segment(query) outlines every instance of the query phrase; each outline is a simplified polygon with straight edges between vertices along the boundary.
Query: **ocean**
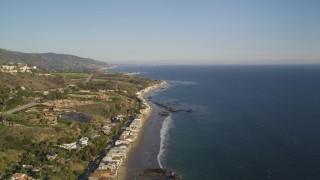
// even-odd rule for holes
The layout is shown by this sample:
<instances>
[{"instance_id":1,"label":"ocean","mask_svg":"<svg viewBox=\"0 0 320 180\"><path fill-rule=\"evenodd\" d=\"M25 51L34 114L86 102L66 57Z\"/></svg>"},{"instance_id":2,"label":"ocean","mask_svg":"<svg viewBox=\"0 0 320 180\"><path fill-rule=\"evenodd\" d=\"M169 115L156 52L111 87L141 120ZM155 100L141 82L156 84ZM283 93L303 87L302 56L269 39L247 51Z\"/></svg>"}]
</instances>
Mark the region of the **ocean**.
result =
<instances>
[{"instance_id":1,"label":"ocean","mask_svg":"<svg viewBox=\"0 0 320 180\"><path fill-rule=\"evenodd\" d=\"M119 66L112 70L122 72L141 72L140 76L169 81L170 86L165 89L150 95L153 102L164 104L182 111L171 113L167 116L154 115L149 123L154 123L158 126L146 125L146 132L148 127L156 127L143 134L145 140L154 135L154 140L142 142L141 149L150 148L155 153L145 161L158 162L148 164L161 167L177 172L186 180L199 179L231 180L238 179L320 179L320 66L302 65L232 65L226 66L218 65L216 66ZM146 157L141 153L147 153L140 150L140 157ZM157 112L165 111L158 107ZM135 166L134 161L129 167ZM142 166L148 167L147 163Z\"/></svg>"}]
</instances>

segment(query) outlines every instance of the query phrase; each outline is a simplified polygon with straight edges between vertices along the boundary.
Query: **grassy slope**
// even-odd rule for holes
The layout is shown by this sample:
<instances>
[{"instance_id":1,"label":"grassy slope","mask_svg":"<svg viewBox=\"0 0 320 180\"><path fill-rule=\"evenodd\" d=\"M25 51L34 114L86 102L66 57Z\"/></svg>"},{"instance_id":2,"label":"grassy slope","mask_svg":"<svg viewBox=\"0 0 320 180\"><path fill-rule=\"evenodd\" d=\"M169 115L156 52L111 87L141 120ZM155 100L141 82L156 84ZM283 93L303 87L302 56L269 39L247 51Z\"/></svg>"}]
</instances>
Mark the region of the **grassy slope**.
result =
<instances>
[{"instance_id":1,"label":"grassy slope","mask_svg":"<svg viewBox=\"0 0 320 180\"><path fill-rule=\"evenodd\" d=\"M23 86L29 89L40 90L47 90L50 88L60 88L64 87L70 83L77 83L68 79L60 77L49 77L37 76L32 74L26 73L19 73L15 75L7 73L0 72L0 85L3 87L15 88L19 86Z\"/></svg>"},{"instance_id":2,"label":"grassy slope","mask_svg":"<svg viewBox=\"0 0 320 180\"><path fill-rule=\"evenodd\" d=\"M88 78L89 77L89 73L54 73L56 74L64 77L75 78L75 79Z\"/></svg>"}]
</instances>

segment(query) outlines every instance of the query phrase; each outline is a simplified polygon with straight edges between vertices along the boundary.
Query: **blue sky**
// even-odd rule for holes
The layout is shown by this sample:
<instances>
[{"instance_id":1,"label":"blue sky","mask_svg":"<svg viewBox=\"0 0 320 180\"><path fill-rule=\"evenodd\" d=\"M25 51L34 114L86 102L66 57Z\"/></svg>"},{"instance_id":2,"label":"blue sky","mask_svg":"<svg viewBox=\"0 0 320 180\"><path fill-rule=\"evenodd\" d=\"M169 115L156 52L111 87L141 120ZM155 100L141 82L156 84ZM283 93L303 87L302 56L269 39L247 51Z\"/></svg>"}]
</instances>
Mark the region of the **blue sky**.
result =
<instances>
[{"instance_id":1,"label":"blue sky","mask_svg":"<svg viewBox=\"0 0 320 180\"><path fill-rule=\"evenodd\" d=\"M90 1L70 0L66 1L58 0L53 1L33 0L24 1L12 0L1 0L0 5L0 48L25 52L51 52L72 54L84 57L88 57L109 62L128 63L163 63L186 64L250 64L291 63L295 64L314 63L320 63L320 0L199 0L102 0Z\"/></svg>"}]
</instances>

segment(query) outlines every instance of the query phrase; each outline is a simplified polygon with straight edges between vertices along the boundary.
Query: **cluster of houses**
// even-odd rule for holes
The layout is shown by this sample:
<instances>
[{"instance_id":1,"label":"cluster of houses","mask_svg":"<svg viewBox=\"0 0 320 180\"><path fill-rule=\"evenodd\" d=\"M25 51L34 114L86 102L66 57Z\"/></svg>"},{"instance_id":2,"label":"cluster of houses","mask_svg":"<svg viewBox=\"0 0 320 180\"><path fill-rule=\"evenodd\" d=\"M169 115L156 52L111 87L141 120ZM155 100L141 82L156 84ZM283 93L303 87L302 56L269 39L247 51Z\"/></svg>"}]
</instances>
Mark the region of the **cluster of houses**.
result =
<instances>
[{"instance_id":1,"label":"cluster of houses","mask_svg":"<svg viewBox=\"0 0 320 180\"><path fill-rule=\"evenodd\" d=\"M23 173L14 173L13 175L12 173L10 180L30 180L34 179L33 177ZM45 164L40 167L34 168L31 171L31 173L34 174L38 173L43 169L48 169L46 168L54 169L56 171L57 169L52 165L47 165ZM58 156L58 154L54 152L50 152L46 154L46 159L50 161L51 161L55 160ZM23 168L31 168L34 166L30 165L22 165Z\"/></svg>"},{"instance_id":2,"label":"cluster of houses","mask_svg":"<svg viewBox=\"0 0 320 180\"><path fill-rule=\"evenodd\" d=\"M98 169L95 170L89 177L90 180L101 179L101 178L106 179L116 179L117 175L118 175L118 171L123 161L126 157L127 152L128 152L131 147L131 145L135 140L137 137L142 125L142 120L140 119L134 119L130 124L129 126L125 128L119 139L115 142L114 146L110 148L106 155L102 160L99 165Z\"/></svg>"},{"instance_id":3,"label":"cluster of houses","mask_svg":"<svg viewBox=\"0 0 320 180\"><path fill-rule=\"evenodd\" d=\"M138 98L142 101L144 108L140 109L140 113L137 118L132 121L128 127L125 127L125 129L120 136L118 140L115 141L114 146L110 148L106 155L101 161L98 168L89 176L89 180L110 179L117 179L118 171L123 161L126 157L127 153L131 147L131 145L136 139L142 126L142 119L139 119L146 115L150 112L151 108L143 97L145 93L147 93L157 88L166 84L166 82L164 81L159 84L149 87L137 93ZM106 131L110 131L112 126L108 126L102 129ZM122 118L121 116L114 118Z\"/></svg>"},{"instance_id":4,"label":"cluster of houses","mask_svg":"<svg viewBox=\"0 0 320 180\"><path fill-rule=\"evenodd\" d=\"M61 117L61 112L71 112L76 111L71 108L77 105L84 105L93 104L93 102L91 101L81 101L65 99L63 100L59 100L47 101L44 103L42 104L48 106L47 108L44 108L39 111L43 114L43 120L47 122L45 123L52 125L56 125L58 122L58 118Z\"/></svg>"},{"instance_id":5,"label":"cluster of houses","mask_svg":"<svg viewBox=\"0 0 320 180\"><path fill-rule=\"evenodd\" d=\"M70 149L69 150L73 149L77 149L88 145L89 138L88 137L84 137L80 139L76 142L74 142L72 143L59 145L59 147L66 149Z\"/></svg>"},{"instance_id":6,"label":"cluster of houses","mask_svg":"<svg viewBox=\"0 0 320 180\"><path fill-rule=\"evenodd\" d=\"M53 101L48 101L42 104L47 106L49 106L44 108L42 107L36 109L38 109L37 111L41 113L43 115L41 119L40 118L38 123L45 123L51 125L56 125L58 122L59 113L67 111L69 112L74 110L71 109L75 104L89 104L92 102L80 102L68 100L57 100ZM25 112L32 111L34 110L29 110Z\"/></svg>"},{"instance_id":7,"label":"cluster of houses","mask_svg":"<svg viewBox=\"0 0 320 180\"><path fill-rule=\"evenodd\" d=\"M35 70L38 68L35 66L30 66L19 63L16 65L2 65L0 66L0 70L1 72L14 73L29 73L33 72L30 70Z\"/></svg>"}]
</instances>

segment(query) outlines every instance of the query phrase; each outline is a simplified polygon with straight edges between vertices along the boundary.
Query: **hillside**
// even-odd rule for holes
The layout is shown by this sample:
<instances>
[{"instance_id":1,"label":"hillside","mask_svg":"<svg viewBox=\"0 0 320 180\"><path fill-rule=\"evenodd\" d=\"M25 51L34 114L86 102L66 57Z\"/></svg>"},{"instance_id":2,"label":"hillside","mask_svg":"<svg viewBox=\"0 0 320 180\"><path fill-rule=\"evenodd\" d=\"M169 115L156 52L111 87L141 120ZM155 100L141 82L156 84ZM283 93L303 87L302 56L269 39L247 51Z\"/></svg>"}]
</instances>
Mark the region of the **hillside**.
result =
<instances>
[{"instance_id":1,"label":"hillside","mask_svg":"<svg viewBox=\"0 0 320 180\"><path fill-rule=\"evenodd\" d=\"M82 58L77 56L64 54L48 53L45 53L41 54L37 54L41 57L52 62L53 62L61 67L61 63L65 65L62 70L62 71L71 72L76 72L74 71L82 72L93 69L96 69L100 67L105 67L109 65L107 63L92 59L88 58Z\"/></svg>"},{"instance_id":2,"label":"hillside","mask_svg":"<svg viewBox=\"0 0 320 180\"><path fill-rule=\"evenodd\" d=\"M47 90L50 88L60 88L65 86L69 83L75 83L70 80L59 76L54 77L54 76L45 77L43 76L37 76L30 73L19 73L15 75L8 73L6 73L0 72L0 80L1 88L7 88L14 89L18 87L22 86L28 89L41 90Z\"/></svg>"},{"instance_id":3,"label":"hillside","mask_svg":"<svg viewBox=\"0 0 320 180\"><path fill-rule=\"evenodd\" d=\"M26 53L4 50L6 49L0 49L0 62L7 62L22 63L36 66L42 69L45 69L50 71L65 72L90 72L95 70L101 68L109 66L107 63L88 58L84 58L72 55L61 54L49 53L41 53L43 54L35 53Z\"/></svg>"},{"instance_id":4,"label":"hillside","mask_svg":"<svg viewBox=\"0 0 320 180\"><path fill-rule=\"evenodd\" d=\"M0 72L0 179L9 179L16 173L22 173L37 179L78 179L81 174L90 172L85 170L91 167L97 157L115 142L122 132L124 127L128 128L128 124L146 109L141 105L141 101L137 97L136 93L158 82L150 79L126 75L119 73L108 73L99 71L94 73L89 83L84 83L89 75L88 73L45 73L16 73ZM87 139L85 143L81 143L83 139Z\"/></svg>"}]
</instances>

